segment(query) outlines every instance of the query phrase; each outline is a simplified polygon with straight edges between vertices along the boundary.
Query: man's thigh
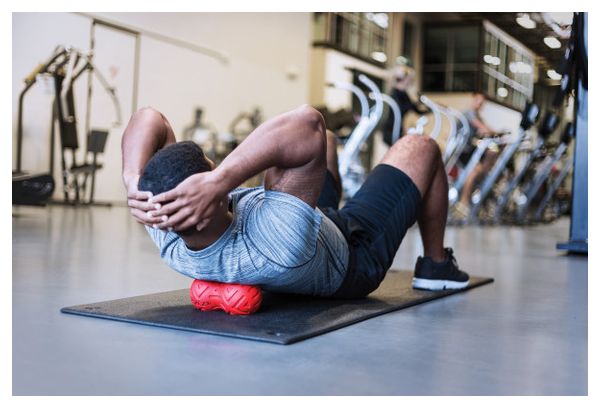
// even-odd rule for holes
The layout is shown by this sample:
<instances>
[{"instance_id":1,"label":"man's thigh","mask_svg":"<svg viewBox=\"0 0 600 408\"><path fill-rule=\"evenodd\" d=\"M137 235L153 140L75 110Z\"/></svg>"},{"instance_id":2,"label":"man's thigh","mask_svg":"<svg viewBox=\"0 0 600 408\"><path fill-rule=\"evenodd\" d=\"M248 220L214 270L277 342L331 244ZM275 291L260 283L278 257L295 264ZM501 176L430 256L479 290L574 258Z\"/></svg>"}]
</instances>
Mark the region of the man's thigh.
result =
<instances>
[{"instance_id":1,"label":"man's thigh","mask_svg":"<svg viewBox=\"0 0 600 408\"><path fill-rule=\"evenodd\" d=\"M360 223L356 228L368 235L370 241L374 241L384 233L389 232L396 235L402 235L415 222L421 198L418 188L406 173L392 166L384 164L376 166L359 190L354 196L346 202L340 213Z\"/></svg>"},{"instance_id":2,"label":"man's thigh","mask_svg":"<svg viewBox=\"0 0 600 408\"><path fill-rule=\"evenodd\" d=\"M344 292L345 296L364 295L376 289L385 276L386 272L390 268L398 248L408 229L416 222L421 200L419 190L412 180L402 171L393 166L382 164L375 167L359 191L345 205L338 213L344 221L349 242L356 254L354 271Z\"/></svg>"}]
</instances>

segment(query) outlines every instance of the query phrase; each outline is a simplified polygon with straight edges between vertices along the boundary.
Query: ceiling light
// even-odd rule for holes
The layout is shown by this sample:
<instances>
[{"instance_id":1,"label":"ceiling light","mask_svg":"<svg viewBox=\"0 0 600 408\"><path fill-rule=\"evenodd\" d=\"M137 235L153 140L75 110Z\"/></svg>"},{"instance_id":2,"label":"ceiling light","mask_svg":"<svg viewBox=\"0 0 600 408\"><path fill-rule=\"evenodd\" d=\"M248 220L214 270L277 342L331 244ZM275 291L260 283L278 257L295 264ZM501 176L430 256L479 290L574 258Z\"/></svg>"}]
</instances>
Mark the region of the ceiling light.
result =
<instances>
[{"instance_id":1,"label":"ceiling light","mask_svg":"<svg viewBox=\"0 0 600 408\"><path fill-rule=\"evenodd\" d=\"M553 49L557 49L561 47L561 43L556 37L550 36L548 36L544 38L544 43L549 47Z\"/></svg>"},{"instance_id":2,"label":"ceiling light","mask_svg":"<svg viewBox=\"0 0 600 408\"><path fill-rule=\"evenodd\" d=\"M513 73L531 74L533 71L532 66L522 61L514 62L514 61L509 63L509 70Z\"/></svg>"},{"instance_id":3,"label":"ceiling light","mask_svg":"<svg viewBox=\"0 0 600 408\"><path fill-rule=\"evenodd\" d=\"M508 96L508 90L506 88L502 87L501 87L497 89L497 93L499 97L504 98Z\"/></svg>"},{"instance_id":4,"label":"ceiling light","mask_svg":"<svg viewBox=\"0 0 600 408\"><path fill-rule=\"evenodd\" d=\"M388 15L387 13L375 13L373 20L374 23L383 29L387 29L389 24Z\"/></svg>"},{"instance_id":5,"label":"ceiling light","mask_svg":"<svg viewBox=\"0 0 600 408\"><path fill-rule=\"evenodd\" d=\"M521 26L527 29L532 29L536 27L536 22L531 19L529 15L530 14L525 13L516 18L517 23Z\"/></svg>"},{"instance_id":6,"label":"ceiling light","mask_svg":"<svg viewBox=\"0 0 600 408\"><path fill-rule=\"evenodd\" d=\"M404 56L398 56L396 59L396 64L403 65L409 65L409 59Z\"/></svg>"},{"instance_id":7,"label":"ceiling light","mask_svg":"<svg viewBox=\"0 0 600 408\"><path fill-rule=\"evenodd\" d=\"M499 57L488 55L490 54L486 54L483 58L484 62L494 65L500 65L501 61Z\"/></svg>"},{"instance_id":8,"label":"ceiling light","mask_svg":"<svg viewBox=\"0 0 600 408\"><path fill-rule=\"evenodd\" d=\"M385 53L378 51L374 51L376 52L372 52L371 57L372 58L377 61L380 62L384 63L387 61L387 57Z\"/></svg>"},{"instance_id":9,"label":"ceiling light","mask_svg":"<svg viewBox=\"0 0 600 408\"><path fill-rule=\"evenodd\" d=\"M387 13L366 13L366 16L367 20L371 21L378 26L383 29L387 29L389 24L389 20L388 15Z\"/></svg>"},{"instance_id":10,"label":"ceiling light","mask_svg":"<svg viewBox=\"0 0 600 408\"><path fill-rule=\"evenodd\" d=\"M573 18L573 13L571 12L546 12L545 14L549 16L552 20L561 25L568 25L572 24Z\"/></svg>"},{"instance_id":11,"label":"ceiling light","mask_svg":"<svg viewBox=\"0 0 600 408\"><path fill-rule=\"evenodd\" d=\"M561 80L562 76L562 75L557 72L553 69L551 70L547 70L547 75L550 79L557 80Z\"/></svg>"}]
</instances>

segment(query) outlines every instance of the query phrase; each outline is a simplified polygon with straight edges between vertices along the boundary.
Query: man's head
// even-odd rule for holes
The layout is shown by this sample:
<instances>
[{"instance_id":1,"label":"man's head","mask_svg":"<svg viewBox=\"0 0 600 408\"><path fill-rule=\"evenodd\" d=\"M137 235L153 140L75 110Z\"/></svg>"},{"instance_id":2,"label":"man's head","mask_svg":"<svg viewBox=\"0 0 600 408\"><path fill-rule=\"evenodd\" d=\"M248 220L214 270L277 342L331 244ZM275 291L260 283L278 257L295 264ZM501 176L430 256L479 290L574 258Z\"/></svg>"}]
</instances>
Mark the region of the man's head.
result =
<instances>
[{"instance_id":1,"label":"man's head","mask_svg":"<svg viewBox=\"0 0 600 408\"><path fill-rule=\"evenodd\" d=\"M411 86L413 82L415 74L413 69L407 66L401 65L403 66L398 66L394 68L393 72L393 76L395 84L394 85L397 89L401 90L405 90Z\"/></svg>"},{"instance_id":2,"label":"man's head","mask_svg":"<svg viewBox=\"0 0 600 408\"><path fill-rule=\"evenodd\" d=\"M191 175L212 170L215 164L207 158L200 147L190 140L172 144L156 152L146 165L139 180L138 187L139 191L149 191L156 195L174 188Z\"/></svg>"},{"instance_id":3,"label":"man's head","mask_svg":"<svg viewBox=\"0 0 600 408\"><path fill-rule=\"evenodd\" d=\"M214 163L205 156L201 148L193 142L189 141L185 141L172 144L158 151L150 160L146 165L138 183L138 189L141 191L149 191L156 195L174 188L188 177L198 173L214 170ZM192 237L197 231L195 226L184 231L177 231L183 237Z\"/></svg>"},{"instance_id":4,"label":"man's head","mask_svg":"<svg viewBox=\"0 0 600 408\"><path fill-rule=\"evenodd\" d=\"M474 92L472 96L472 105L473 109L477 111L480 110L483 104L486 100L486 96L483 93L479 92Z\"/></svg>"}]
</instances>

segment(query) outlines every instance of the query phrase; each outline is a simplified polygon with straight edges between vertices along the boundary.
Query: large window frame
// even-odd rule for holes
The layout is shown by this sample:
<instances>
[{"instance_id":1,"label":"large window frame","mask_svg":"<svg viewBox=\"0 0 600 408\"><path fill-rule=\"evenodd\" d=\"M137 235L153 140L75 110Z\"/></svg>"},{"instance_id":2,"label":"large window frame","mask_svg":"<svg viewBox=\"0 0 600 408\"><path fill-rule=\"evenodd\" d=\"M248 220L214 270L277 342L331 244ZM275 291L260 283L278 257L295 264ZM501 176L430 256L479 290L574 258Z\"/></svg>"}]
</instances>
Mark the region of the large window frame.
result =
<instances>
[{"instance_id":1,"label":"large window frame","mask_svg":"<svg viewBox=\"0 0 600 408\"><path fill-rule=\"evenodd\" d=\"M470 92L478 90L480 71L479 55L481 48L481 26L479 22L471 23L462 23L447 22L443 23L428 23L424 24L422 34L423 44L422 65L422 77L423 91L428 92ZM457 62L456 49L458 45L455 37L460 29L471 29L478 34L477 43L474 48L475 54L472 61L463 62ZM473 86L463 87L455 86L455 74L459 73L470 72L474 77ZM444 43L442 47L438 44L434 44L429 35L434 30L439 30L444 33L443 38ZM443 80L441 86L428 84L436 75ZM430 51L436 49L442 51L440 55L436 55ZM435 61L436 57L441 57L441 61Z\"/></svg>"},{"instance_id":2,"label":"large window frame","mask_svg":"<svg viewBox=\"0 0 600 408\"><path fill-rule=\"evenodd\" d=\"M422 83L424 92L482 92L492 101L519 111L524 107L526 102L532 100L535 70L535 54L520 43L486 20L476 22L446 22L428 23L424 25L422 35L424 47L422 58ZM465 27L477 30L477 51L474 59L468 62L456 63L455 52L460 45L455 42L458 30ZM448 35L444 37L446 54L440 63L431 62L440 55L440 44L427 44L434 36L429 35L434 30L446 30ZM474 76L473 81L462 82L462 87L455 86L455 79L459 73L470 73ZM470 82L467 87L463 85Z\"/></svg>"},{"instance_id":3,"label":"large window frame","mask_svg":"<svg viewBox=\"0 0 600 408\"><path fill-rule=\"evenodd\" d=\"M382 68L386 67L388 39L390 29L379 26L371 17L377 13L351 12L334 12L322 13L318 12L313 15L314 19L313 26L313 46L331 48ZM381 59L381 54L385 55L385 60ZM380 57L380 59L374 58L374 55ZM392 17L388 14L388 20Z\"/></svg>"},{"instance_id":4,"label":"large window frame","mask_svg":"<svg viewBox=\"0 0 600 408\"><path fill-rule=\"evenodd\" d=\"M535 54L520 43L489 22L484 20L482 24L483 37L482 58L482 71L480 87L482 92L495 101L515 108L519 110L523 109L527 101L532 100L534 88L535 70ZM498 93L502 88L506 90L506 95ZM499 60L492 61L495 56Z\"/></svg>"}]
</instances>

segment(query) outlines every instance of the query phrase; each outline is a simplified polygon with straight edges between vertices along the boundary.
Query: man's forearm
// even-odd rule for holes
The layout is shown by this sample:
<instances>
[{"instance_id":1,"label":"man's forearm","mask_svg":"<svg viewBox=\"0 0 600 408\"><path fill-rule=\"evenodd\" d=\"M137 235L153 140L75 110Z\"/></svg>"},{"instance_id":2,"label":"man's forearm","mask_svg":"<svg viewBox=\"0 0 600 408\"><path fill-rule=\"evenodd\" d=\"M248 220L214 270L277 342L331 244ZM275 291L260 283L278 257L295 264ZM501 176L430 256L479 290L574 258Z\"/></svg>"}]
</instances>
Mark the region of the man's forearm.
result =
<instances>
[{"instance_id":1,"label":"man's forearm","mask_svg":"<svg viewBox=\"0 0 600 408\"><path fill-rule=\"evenodd\" d=\"M170 126L164 117L156 110L149 108L144 108L133 114L124 133L122 138L123 176L124 183L127 185L129 181L139 176L146 164L154 154L156 152L168 144L175 142L175 137Z\"/></svg>"},{"instance_id":2,"label":"man's forearm","mask_svg":"<svg viewBox=\"0 0 600 408\"><path fill-rule=\"evenodd\" d=\"M229 191L255 175L269 168L274 167L286 169L301 167L315 160L316 152L323 148L326 142L324 121L319 112L309 106L305 105L269 120L256 129L219 165L215 171L224 184L224 188Z\"/></svg>"}]
</instances>

